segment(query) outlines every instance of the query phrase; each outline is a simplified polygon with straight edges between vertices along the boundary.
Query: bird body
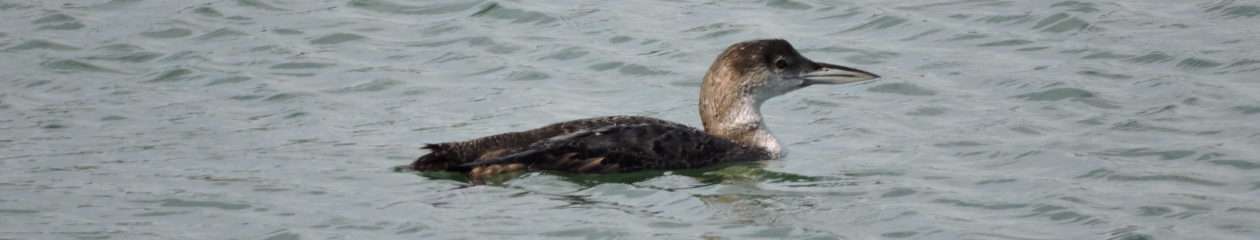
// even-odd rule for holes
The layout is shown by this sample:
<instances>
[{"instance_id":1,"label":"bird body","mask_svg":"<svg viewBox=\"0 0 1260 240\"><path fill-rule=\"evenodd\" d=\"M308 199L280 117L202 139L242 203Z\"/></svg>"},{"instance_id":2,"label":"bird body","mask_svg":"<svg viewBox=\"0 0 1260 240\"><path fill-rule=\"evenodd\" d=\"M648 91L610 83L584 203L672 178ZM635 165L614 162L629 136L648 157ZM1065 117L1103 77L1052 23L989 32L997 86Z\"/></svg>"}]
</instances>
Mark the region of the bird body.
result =
<instances>
[{"instance_id":1,"label":"bird body","mask_svg":"<svg viewBox=\"0 0 1260 240\"><path fill-rule=\"evenodd\" d=\"M421 171L453 171L466 173L475 184L486 176L524 170L556 170L581 173L610 173L657 169L679 169L696 168L729 162L777 159L786 155L783 146L768 129L760 112L761 103L776 96L815 84L840 84L870 80L880 76L856 69L812 61L802 56L785 40L772 39L741 42L728 47L715 61L706 74L701 89L700 111L704 130L665 120L639 116L616 116L589 118L556 123L532 130L494 135L461 142L430 144L425 146L430 152L412 163L411 168Z\"/></svg>"}]
</instances>

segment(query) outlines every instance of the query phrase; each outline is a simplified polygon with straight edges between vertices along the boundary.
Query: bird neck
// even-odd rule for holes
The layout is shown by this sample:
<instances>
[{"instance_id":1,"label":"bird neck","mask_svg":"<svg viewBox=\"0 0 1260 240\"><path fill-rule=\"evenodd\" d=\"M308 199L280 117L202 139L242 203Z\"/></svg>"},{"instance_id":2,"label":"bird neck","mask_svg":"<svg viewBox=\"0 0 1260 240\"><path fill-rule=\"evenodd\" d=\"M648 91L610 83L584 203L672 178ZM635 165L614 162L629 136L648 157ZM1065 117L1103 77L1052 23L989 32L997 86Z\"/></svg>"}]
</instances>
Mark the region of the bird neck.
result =
<instances>
[{"instance_id":1,"label":"bird neck","mask_svg":"<svg viewBox=\"0 0 1260 240\"><path fill-rule=\"evenodd\" d=\"M767 127L760 112L760 106L764 100L753 97L751 91L746 91L737 86L732 86L721 84L730 82L708 81L712 79L706 79L701 89L700 112L705 131L710 134L748 146L758 148L769 153L774 160L783 156L785 152L783 146Z\"/></svg>"}]
</instances>

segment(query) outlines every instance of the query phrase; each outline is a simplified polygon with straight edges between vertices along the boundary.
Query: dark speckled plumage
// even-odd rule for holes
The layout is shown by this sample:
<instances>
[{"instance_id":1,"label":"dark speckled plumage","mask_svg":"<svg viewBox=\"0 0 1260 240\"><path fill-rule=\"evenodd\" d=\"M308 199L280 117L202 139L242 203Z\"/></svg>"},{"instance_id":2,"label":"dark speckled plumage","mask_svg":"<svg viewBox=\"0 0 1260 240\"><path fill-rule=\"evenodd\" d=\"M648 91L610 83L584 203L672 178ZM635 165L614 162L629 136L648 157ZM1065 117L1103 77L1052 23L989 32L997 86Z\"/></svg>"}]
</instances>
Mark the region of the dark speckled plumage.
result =
<instances>
[{"instance_id":1,"label":"dark speckled plumage","mask_svg":"<svg viewBox=\"0 0 1260 240\"><path fill-rule=\"evenodd\" d=\"M423 171L437 170L470 172L474 178L508 171L494 171L496 165L505 170L519 170L518 167L506 167L519 163L524 169L545 170L558 170L583 173L604 173L623 172L650 169L681 169L701 167L726 162L762 160L771 158L769 153L714 136L692 127L659 119L637 116L611 116L560 122L529 131L507 133L480 138L469 141L432 144L426 146L431 152L413 163L412 168ZM482 166L487 170L477 170Z\"/></svg>"},{"instance_id":2,"label":"dark speckled plumage","mask_svg":"<svg viewBox=\"0 0 1260 240\"><path fill-rule=\"evenodd\" d=\"M802 56L786 41L773 39L741 42L728 47L715 61L706 74L701 89L700 111L706 130L701 130L674 122L639 116L616 116L591 118L556 123L532 130L495 135L462 142L430 144L423 148L431 151L412 163L411 168L422 171L450 171L465 172L474 183L480 184L485 176L523 170L555 170L583 173L608 173L655 169L678 169L695 168L728 162L776 159L783 156L782 147L765 126L758 108L766 99L815 84L841 84L875 79L877 75L846 67L814 62Z\"/></svg>"}]
</instances>

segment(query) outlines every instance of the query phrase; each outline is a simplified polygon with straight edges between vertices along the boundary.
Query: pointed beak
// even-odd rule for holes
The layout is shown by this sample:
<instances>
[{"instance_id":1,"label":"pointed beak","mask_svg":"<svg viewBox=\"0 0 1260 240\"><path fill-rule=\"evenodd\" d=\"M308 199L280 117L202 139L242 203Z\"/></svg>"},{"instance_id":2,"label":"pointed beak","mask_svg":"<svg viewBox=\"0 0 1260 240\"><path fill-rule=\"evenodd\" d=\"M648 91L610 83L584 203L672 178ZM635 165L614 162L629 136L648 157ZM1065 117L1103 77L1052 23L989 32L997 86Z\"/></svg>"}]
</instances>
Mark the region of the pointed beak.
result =
<instances>
[{"instance_id":1,"label":"pointed beak","mask_svg":"<svg viewBox=\"0 0 1260 240\"><path fill-rule=\"evenodd\" d=\"M817 69L800 76L806 80L801 84L805 85L822 84L843 84L866 81L878 78L881 76L868 72L848 67L824 63L818 63L821 67Z\"/></svg>"}]
</instances>

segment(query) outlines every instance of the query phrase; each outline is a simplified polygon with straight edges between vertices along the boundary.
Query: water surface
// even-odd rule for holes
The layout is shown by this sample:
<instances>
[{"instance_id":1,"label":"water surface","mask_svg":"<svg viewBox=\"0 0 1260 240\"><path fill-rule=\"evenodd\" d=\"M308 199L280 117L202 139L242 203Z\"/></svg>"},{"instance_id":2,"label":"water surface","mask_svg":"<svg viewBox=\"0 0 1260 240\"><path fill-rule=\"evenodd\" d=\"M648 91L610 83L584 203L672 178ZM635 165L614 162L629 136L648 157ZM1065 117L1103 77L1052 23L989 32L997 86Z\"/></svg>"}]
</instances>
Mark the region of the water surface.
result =
<instances>
[{"instance_id":1,"label":"water surface","mask_svg":"<svg viewBox=\"0 0 1260 240\"><path fill-rule=\"evenodd\" d=\"M1260 233L1260 41L1260 4L1248 1L607 1L567 1L243 0L195 1L115 0L69 1L0 1L0 147L0 239L450 239L454 238L721 239L1256 239ZM812 87L772 100L764 106L767 122L792 152L786 159L697 170L596 176L540 172L501 177L499 186L454 189L467 185L456 177L392 170L422 154L421 144L460 140L585 117L632 114L699 125L695 107L700 78L715 56L731 43L760 38L785 38L813 60L855 67L886 76L863 84Z\"/></svg>"}]
</instances>

